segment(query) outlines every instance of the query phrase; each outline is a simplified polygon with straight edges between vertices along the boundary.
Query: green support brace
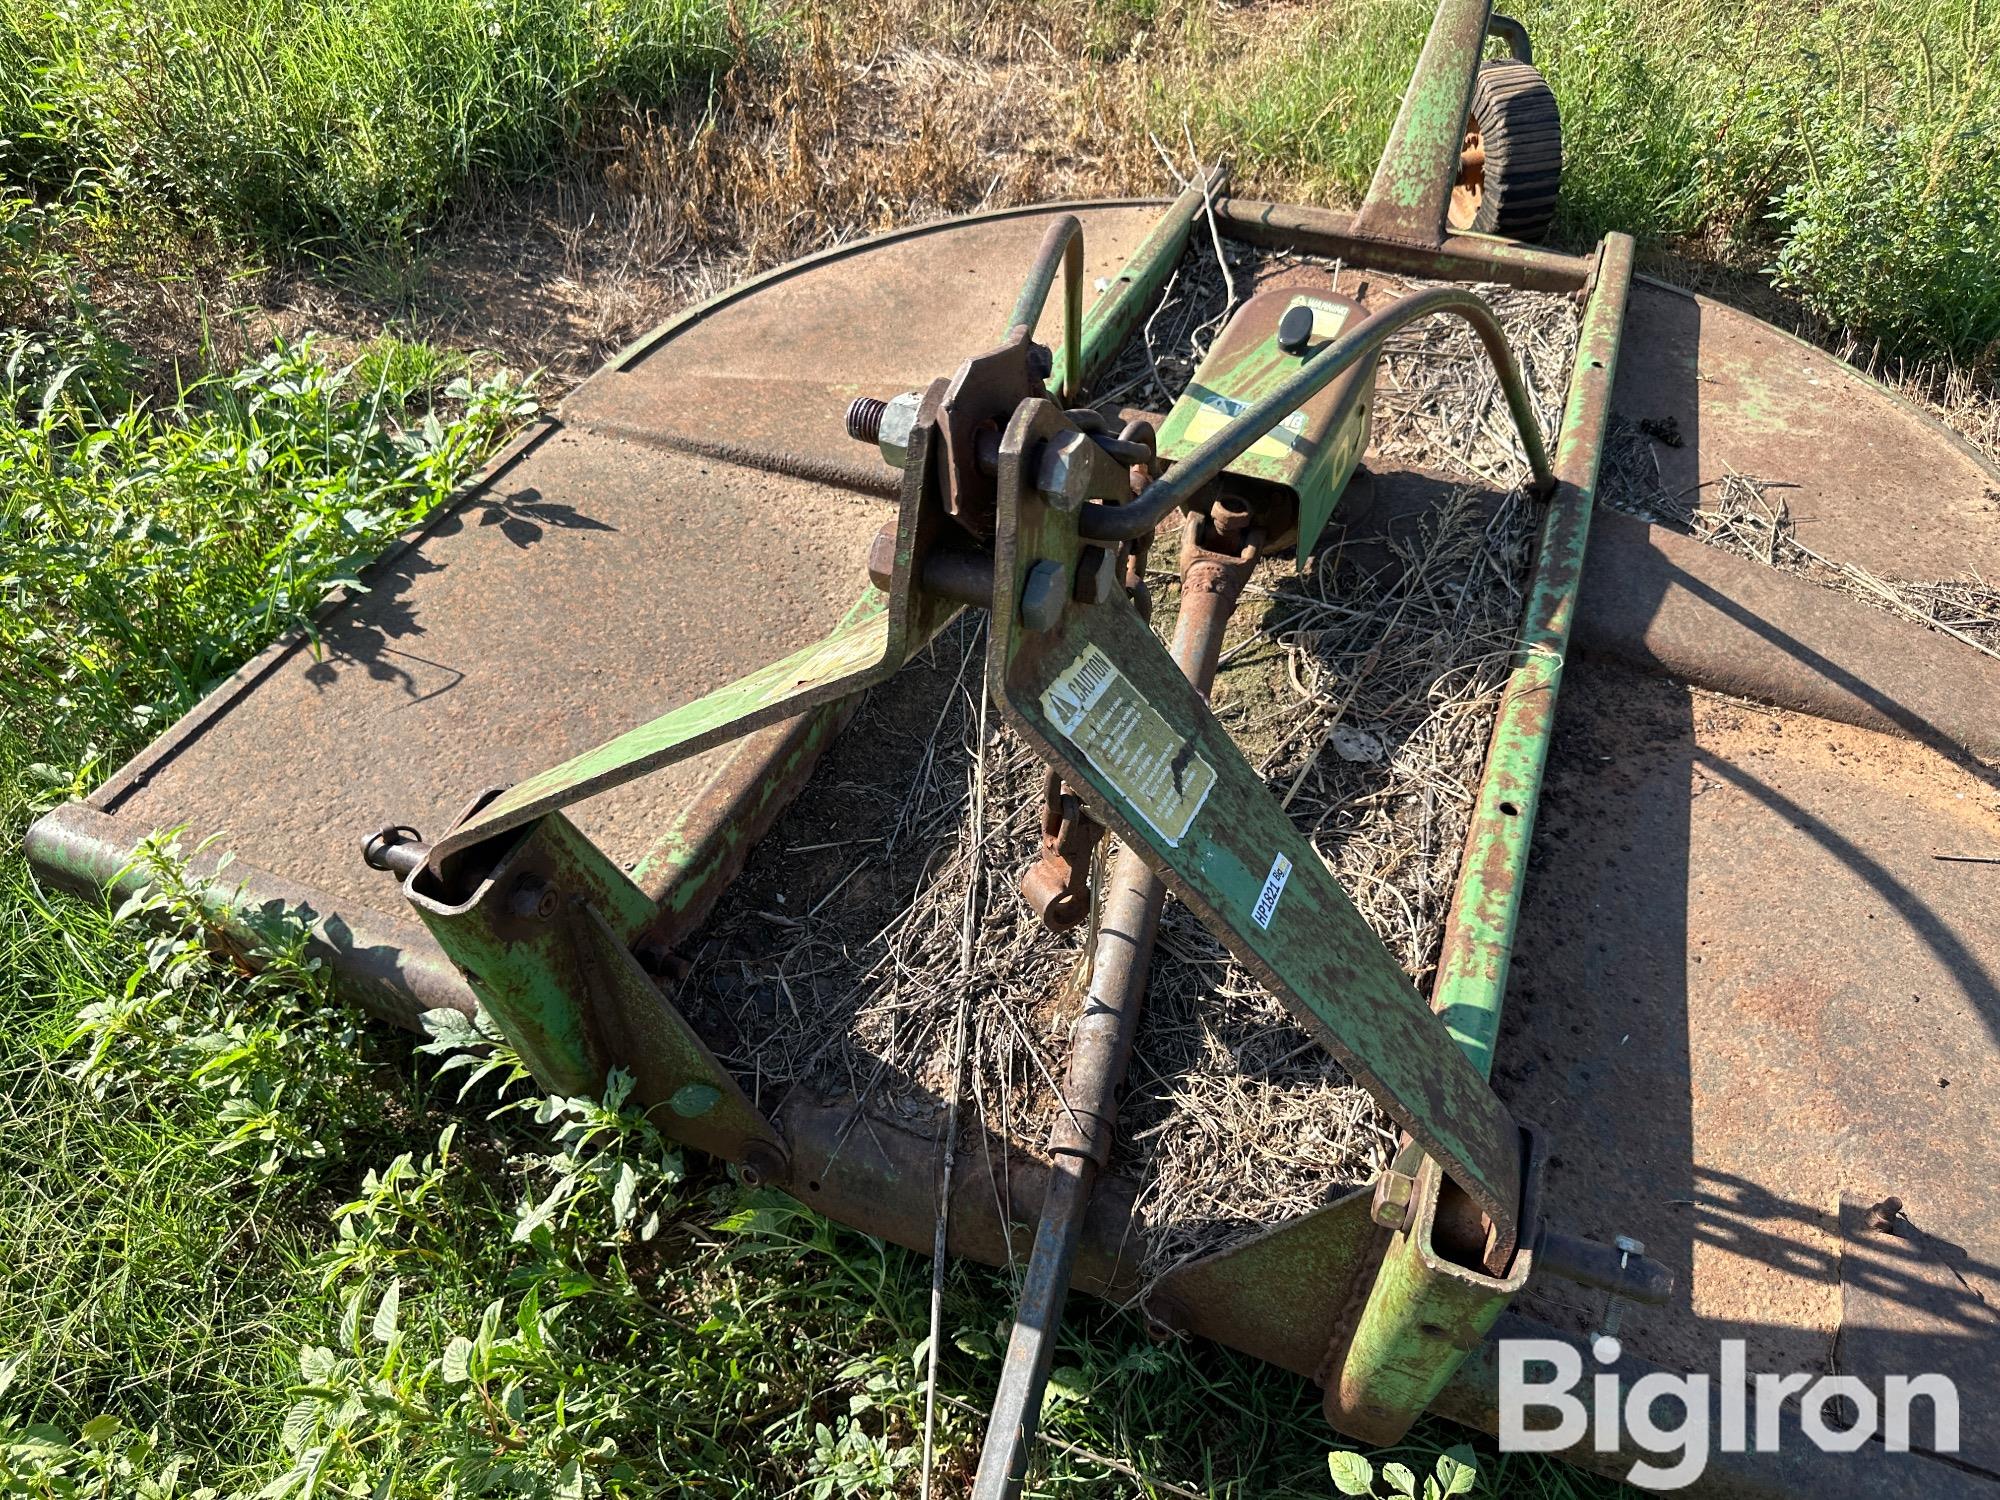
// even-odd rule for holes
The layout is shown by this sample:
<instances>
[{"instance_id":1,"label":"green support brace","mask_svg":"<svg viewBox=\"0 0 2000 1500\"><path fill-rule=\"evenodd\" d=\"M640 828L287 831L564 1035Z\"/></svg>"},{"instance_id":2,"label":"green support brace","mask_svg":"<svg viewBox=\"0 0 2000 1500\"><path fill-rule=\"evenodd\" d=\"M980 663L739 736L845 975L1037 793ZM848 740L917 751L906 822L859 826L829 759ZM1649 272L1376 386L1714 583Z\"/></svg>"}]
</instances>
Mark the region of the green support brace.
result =
<instances>
[{"instance_id":1,"label":"green support brace","mask_svg":"<svg viewBox=\"0 0 2000 1500\"><path fill-rule=\"evenodd\" d=\"M1530 844L1587 546L1599 465L1632 269L1633 241L1615 233L1603 243L1598 273L1585 310L1555 457L1558 484L1547 509L1512 672L1497 714L1440 957L1432 1003L1481 1073L1490 1075Z\"/></svg>"},{"instance_id":2,"label":"green support brace","mask_svg":"<svg viewBox=\"0 0 2000 1500\"><path fill-rule=\"evenodd\" d=\"M1029 403L1017 413L1001 443L990 684L1008 719L1108 826L1145 854L1175 893L1466 1189L1493 1220L1508 1250L1519 1205L1519 1133L1510 1116L1449 1037L1145 622L1122 596L1102 605L1069 604L1046 632L1025 630L1017 613L1030 569L1056 567L1071 580L1083 548L1076 511L1061 512L1041 499L1023 470L1025 453L1068 426L1052 403Z\"/></svg>"},{"instance_id":3,"label":"green support brace","mask_svg":"<svg viewBox=\"0 0 2000 1500\"><path fill-rule=\"evenodd\" d=\"M1556 453L1557 485L1548 503L1512 672L1494 728L1431 998L1455 1041L1481 1078L1491 1073L1529 846L1583 565L1620 335L1632 272L1632 240L1615 234L1605 240L1585 313ZM1399 1225L1392 1213L1380 1270L1348 1337L1331 1362L1323 1403L1332 1425L1358 1439L1381 1444L1397 1442L1485 1335L1532 1273L1534 1223L1523 1223L1527 1242L1502 1277L1491 1277L1438 1250L1436 1235L1442 1181L1432 1162L1416 1171L1412 1196Z\"/></svg>"},{"instance_id":4,"label":"green support brace","mask_svg":"<svg viewBox=\"0 0 2000 1500\"><path fill-rule=\"evenodd\" d=\"M896 578L887 597L869 587L831 636L508 789L435 844L432 863L579 801L787 718L854 695L890 677L959 611L957 606L919 594L910 578L918 549L921 493L928 456L912 448L906 465L897 535ZM1101 377L1146 309L1157 299L1183 252L1194 218L1207 202L1200 183L1177 198L1085 318L1077 343L1082 385ZM1027 297L1009 316L1021 321Z\"/></svg>"},{"instance_id":5,"label":"green support brace","mask_svg":"<svg viewBox=\"0 0 2000 1500\"><path fill-rule=\"evenodd\" d=\"M650 917L654 903L564 817L551 813L518 838L463 901L450 901L425 887L430 872L420 869L405 886L412 906L545 1089L567 1095L597 1096L614 1064L633 1074L635 1098L662 1114L662 1125L679 1139L727 1160L783 1160L777 1134L630 953L625 935Z\"/></svg>"}]
</instances>

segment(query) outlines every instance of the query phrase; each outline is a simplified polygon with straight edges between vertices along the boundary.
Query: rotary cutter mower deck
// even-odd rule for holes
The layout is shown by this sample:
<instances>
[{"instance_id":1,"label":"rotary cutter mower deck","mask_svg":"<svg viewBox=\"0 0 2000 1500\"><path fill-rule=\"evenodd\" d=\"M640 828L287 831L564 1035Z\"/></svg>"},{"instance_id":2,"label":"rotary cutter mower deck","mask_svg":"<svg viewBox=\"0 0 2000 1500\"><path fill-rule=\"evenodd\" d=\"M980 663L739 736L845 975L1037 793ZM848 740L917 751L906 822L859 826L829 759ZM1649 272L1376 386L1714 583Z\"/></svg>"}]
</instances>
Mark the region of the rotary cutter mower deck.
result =
<instances>
[{"instance_id":1,"label":"rotary cutter mower deck","mask_svg":"<svg viewBox=\"0 0 2000 1500\"><path fill-rule=\"evenodd\" d=\"M1724 1340L1742 1340L1749 1371L1950 1375L1964 1403L1956 1451L1918 1415L1912 1451L1821 1452L1796 1401L1702 1474L1717 1494L2000 1494L1993 1400L2000 1251L1989 1142L2000 1074L1999 920L1976 867L1933 855L2000 850L1990 758L2000 749L2000 679L1989 656L1804 579L1597 506L1608 424L1645 424L1663 484L1685 494L1734 472L1789 486L1801 537L1881 576L1952 577L2000 565L2000 474L1890 393L1772 328L1634 275L1626 236L1574 257L1458 228L1532 233L1554 209L1555 118L1520 29L1477 0L1443 0L1369 195L1353 217L1236 199L1214 178L1167 204L1078 204L986 215L833 250L745 284L627 351L319 618L313 638L274 646L91 797L45 817L29 840L39 868L78 887L114 885L154 828L226 831L236 861L208 887L219 922L250 935L303 918L348 991L395 1020L482 1002L551 1090L585 1092L622 1066L669 1133L842 1221L928 1251L944 1204L949 1252L1026 1269L977 1485L992 1497L1019 1489L1069 1288L1137 1302L1157 1329L1231 1344L1317 1382L1332 1426L1359 1442L1393 1443L1425 1409L1493 1431L1504 1338L1560 1339L1599 1372L1588 1335L1621 1309L1620 1395L1649 1374L1722 1373ZM1049 927L1094 924L1052 1137L961 1152L944 1196L942 1139L800 1088L763 1110L661 981L869 688L887 681L965 610L987 612L989 701L1049 767L1043 850L1021 889ZM1468 323L1501 382L1537 509L1538 545L1430 992L1416 990L1207 705L1225 629L1260 557L1310 553L1362 505L1423 504L1443 483L1369 460L1378 357L1395 332L1437 318ZM1132 1185L1108 1174L1118 1103L1166 897L1182 902L1396 1122L1401 1146L1372 1185L1149 1280L1139 1277ZM1102 377L1160 300L1194 233L1338 261L1361 277L1288 276L1243 298L1171 412L1095 406ZM1580 338L1558 428L1544 435L1504 333L1475 283L1574 296ZM1180 603L1169 647L1146 621L1145 552L1157 532L1179 549ZM1620 1474L1646 1455L1626 1424L1564 1440L1574 1460ZM1663 1427L1684 1421L1678 1398L1639 1388ZM1728 1450L1728 1392L1710 1387L1717 1449Z\"/></svg>"}]
</instances>

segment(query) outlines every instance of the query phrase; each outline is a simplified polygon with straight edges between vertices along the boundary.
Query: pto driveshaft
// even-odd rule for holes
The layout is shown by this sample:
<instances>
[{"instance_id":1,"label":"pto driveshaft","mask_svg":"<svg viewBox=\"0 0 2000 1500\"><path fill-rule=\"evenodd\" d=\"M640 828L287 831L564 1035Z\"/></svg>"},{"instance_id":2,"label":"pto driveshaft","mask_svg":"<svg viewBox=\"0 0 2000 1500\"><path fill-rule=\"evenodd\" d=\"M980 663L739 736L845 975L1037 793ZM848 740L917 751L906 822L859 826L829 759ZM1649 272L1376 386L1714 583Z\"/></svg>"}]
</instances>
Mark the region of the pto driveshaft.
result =
<instances>
[{"instance_id":1,"label":"pto driveshaft","mask_svg":"<svg viewBox=\"0 0 2000 1500\"><path fill-rule=\"evenodd\" d=\"M1084 1005L1072 1032L1071 1057L1050 1140L1051 1164L1048 1185L975 1481L974 1500L1010 1500L1021 1487L1052 1362L1060 1320L1097 1174L1108 1165L1115 1131L1116 1099L1132 1054L1167 886L1136 849L1124 845L1115 859L1104 898ZM1256 560L1256 543L1239 533L1213 539L1241 544L1230 550L1213 550L1203 542L1212 529L1207 519L1190 519L1183 534L1181 603L1170 653L1190 683L1206 697L1217 669L1224 633Z\"/></svg>"}]
</instances>

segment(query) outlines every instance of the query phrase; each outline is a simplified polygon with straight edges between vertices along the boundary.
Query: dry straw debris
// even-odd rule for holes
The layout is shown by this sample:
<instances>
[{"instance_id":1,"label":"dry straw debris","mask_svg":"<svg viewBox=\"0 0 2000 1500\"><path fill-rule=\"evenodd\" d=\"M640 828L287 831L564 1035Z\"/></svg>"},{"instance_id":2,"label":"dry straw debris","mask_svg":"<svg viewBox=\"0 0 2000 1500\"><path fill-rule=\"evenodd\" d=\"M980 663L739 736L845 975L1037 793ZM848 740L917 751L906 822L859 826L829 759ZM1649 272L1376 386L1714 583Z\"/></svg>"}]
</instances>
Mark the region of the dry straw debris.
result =
<instances>
[{"instance_id":1,"label":"dry straw debris","mask_svg":"<svg viewBox=\"0 0 2000 1500\"><path fill-rule=\"evenodd\" d=\"M1052 938L1030 916L1013 885L1036 852L1043 767L982 702L983 620L965 619L867 706L710 926L681 1002L768 1109L792 1085L865 1101L871 1114L934 1133L958 1085L953 1043L961 1004L967 1023L959 1158L1042 1145L1056 1104L1089 931ZM1390 349L1378 381L1377 466L1423 466L1454 477L1428 516L1359 522L1300 573L1289 558L1264 563L1239 614L1214 697L1215 708L1416 984L1428 984L1519 613L1539 508L1516 487L1525 473L1497 384L1469 329L1454 320L1415 328ZM1371 1174L1394 1140L1373 1102L1188 912L1169 902L1125 1098L1115 1169L1136 1180L1152 1273L1325 1203ZM1105 385L1107 398L1162 408L1178 395L1235 298L1277 277L1353 278L1338 267L1234 247L1226 267L1204 243L1188 255L1169 294ZM1567 299L1487 288L1531 378L1545 430L1553 430L1575 343L1575 309ZM1159 629L1169 627L1174 578L1155 572Z\"/></svg>"},{"instance_id":2,"label":"dry straw debris","mask_svg":"<svg viewBox=\"0 0 2000 1500\"><path fill-rule=\"evenodd\" d=\"M1734 471L1691 493L1673 493L1664 483L1650 436L1631 423L1615 416L1607 441L1600 492L1605 503L1650 521L1682 530L1709 544L1859 598L1876 607L1949 636L1974 650L2000 658L2000 591L1979 578L1922 581L1883 577L1850 561L1828 557L1796 538L1783 484Z\"/></svg>"}]
</instances>

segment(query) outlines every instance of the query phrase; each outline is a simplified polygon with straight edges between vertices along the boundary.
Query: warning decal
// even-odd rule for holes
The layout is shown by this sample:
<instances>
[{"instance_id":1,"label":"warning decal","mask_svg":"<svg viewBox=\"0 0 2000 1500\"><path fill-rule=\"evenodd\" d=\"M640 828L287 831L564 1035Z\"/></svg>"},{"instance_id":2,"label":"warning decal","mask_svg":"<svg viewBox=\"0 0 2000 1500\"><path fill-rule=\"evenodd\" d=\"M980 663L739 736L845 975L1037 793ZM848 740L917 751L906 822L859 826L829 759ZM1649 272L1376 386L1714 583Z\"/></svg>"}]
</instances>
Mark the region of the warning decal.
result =
<instances>
[{"instance_id":1,"label":"warning decal","mask_svg":"<svg viewBox=\"0 0 2000 1500\"><path fill-rule=\"evenodd\" d=\"M1178 846L1217 780L1216 773L1140 694L1098 646L1088 645L1042 694L1039 702L1051 720L1105 779L1168 844Z\"/></svg>"}]
</instances>

